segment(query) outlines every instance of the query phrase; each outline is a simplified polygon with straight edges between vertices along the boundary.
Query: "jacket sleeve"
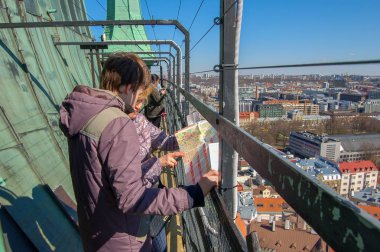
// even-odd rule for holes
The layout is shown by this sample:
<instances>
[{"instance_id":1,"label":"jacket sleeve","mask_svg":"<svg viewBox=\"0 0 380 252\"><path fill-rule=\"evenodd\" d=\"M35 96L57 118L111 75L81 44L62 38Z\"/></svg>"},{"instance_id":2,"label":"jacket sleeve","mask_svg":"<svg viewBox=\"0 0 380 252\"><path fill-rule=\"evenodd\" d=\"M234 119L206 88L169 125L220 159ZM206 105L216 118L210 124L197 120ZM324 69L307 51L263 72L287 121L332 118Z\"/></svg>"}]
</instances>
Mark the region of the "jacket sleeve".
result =
<instances>
[{"instance_id":1,"label":"jacket sleeve","mask_svg":"<svg viewBox=\"0 0 380 252\"><path fill-rule=\"evenodd\" d=\"M127 214L150 214L167 215L179 213L190 208L204 205L204 197L199 185L193 185L182 188L165 188L161 189L155 188L148 188L143 181L141 165L141 159L139 155L139 145L138 138L134 124L129 118L123 117L115 119L109 123L102 133L98 147L100 159L102 163L105 177L114 195L118 208Z\"/></svg>"},{"instance_id":2,"label":"jacket sleeve","mask_svg":"<svg viewBox=\"0 0 380 252\"><path fill-rule=\"evenodd\" d=\"M153 157L141 163L142 169L142 173L144 184L150 186L159 180L159 177L161 173L162 169L158 158L157 157Z\"/></svg>"},{"instance_id":3,"label":"jacket sleeve","mask_svg":"<svg viewBox=\"0 0 380 252\"><path fill-rule=\"evenodd\" d=\"M154 150L172 151L179 150L179 148L177 140L175 136L167 136L164 131L158 128L146 119L146 117L141 118L142 121L143 119L144 129L143 127L144 132L148 132L150 134L151 142L151 148Z\"/></svg>"}]
</instances>

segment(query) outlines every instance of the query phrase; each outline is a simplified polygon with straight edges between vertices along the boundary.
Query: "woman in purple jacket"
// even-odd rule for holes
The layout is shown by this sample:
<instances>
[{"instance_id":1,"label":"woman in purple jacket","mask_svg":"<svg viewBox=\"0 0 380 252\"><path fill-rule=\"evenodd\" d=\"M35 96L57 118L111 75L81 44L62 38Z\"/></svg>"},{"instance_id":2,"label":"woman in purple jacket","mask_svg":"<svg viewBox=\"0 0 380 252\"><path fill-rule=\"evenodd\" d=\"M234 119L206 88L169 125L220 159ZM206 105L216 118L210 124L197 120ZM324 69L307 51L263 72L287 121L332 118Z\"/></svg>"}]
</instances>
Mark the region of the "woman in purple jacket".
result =
<instances>
[{"instance_id":1,"label":"woman in purple jacket","mask_svg":"<svg viewBox=\"0 0 380 252\"><path fill-rule=\"evenodd\" d=\"M76 86L63 102L60 111L60 127L68 139L69 156L71 177L76 198L79 223L79 228L85 251L151 251L151 239L145 232L144 224L141 220L141 215L147 214L168 215L175 214L191 208L204 205L204 196L217 184L218 174L210 172L195 185L178 188L163 189L151 188L145 184L142 174L139 141L134 124L124 112L125 106L134 106L140 92L146 88L150 81L150 75L146 66L142 60L134 54L118 53L109 57L104 65L101 76L101 89L96 89L85 86Z\"/></svg>"}]
</instances>

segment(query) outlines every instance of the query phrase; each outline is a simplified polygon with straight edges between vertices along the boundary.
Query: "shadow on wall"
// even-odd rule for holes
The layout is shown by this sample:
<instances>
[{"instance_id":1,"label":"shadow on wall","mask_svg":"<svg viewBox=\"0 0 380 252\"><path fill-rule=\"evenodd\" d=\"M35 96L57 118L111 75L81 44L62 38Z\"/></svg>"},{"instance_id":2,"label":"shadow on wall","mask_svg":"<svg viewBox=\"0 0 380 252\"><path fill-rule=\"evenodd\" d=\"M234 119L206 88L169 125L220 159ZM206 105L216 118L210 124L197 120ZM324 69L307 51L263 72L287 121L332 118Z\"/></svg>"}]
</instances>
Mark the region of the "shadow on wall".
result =
<instances>
[{"instance_id":1,"label":"shadow on wall","mask_svg":"<svg viewBox=\"0 0 380 252\"><path fill-rule=\"evenodd\" d=\"M68 228L64 223L62 212L52 209L57 207L46 190L43 185L38 185L32 189L32 197L18 196L11 191L3 187L0 187L1 217L1 222L3 226L3 231L6 237L6 241L12 251L24 251L26 246L30 246L27 251L58 251L76 250L81 251L83 250L80 243L79 234L75 228ZM66 233L68 230L72 231L70 234ZM25 248L20 250L20 246ZM62 239L62 242L56 243Z\"/></svg>"}]
</instances>

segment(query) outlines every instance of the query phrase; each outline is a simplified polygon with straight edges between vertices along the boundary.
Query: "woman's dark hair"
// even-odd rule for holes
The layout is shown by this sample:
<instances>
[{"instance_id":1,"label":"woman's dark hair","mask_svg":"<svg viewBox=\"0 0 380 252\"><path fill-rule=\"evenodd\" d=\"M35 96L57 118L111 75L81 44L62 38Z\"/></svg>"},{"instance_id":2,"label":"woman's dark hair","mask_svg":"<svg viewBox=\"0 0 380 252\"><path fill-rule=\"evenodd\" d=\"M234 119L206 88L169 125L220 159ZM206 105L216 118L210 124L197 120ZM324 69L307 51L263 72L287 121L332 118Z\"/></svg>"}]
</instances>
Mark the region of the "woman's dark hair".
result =
<instances>
[{"instance_id":1,"label":"woman's dark hair","mask_svg":"<svg viewBox=\"0 0 380 252\"><path fill-rule=\"evenodd\" d=\"M160 79L158 75L156 74L151 74L151 82L152 84L156 84L159 80Z\"/></svg>"},{"instance_id":2,"label":"woman's dark hair","mask_svg":"<svg viewBox=\"0 0 380 252\"><path fill-rule=\"evenodd\" d=\"M103 89L109 90L114 92L118 90L121 85L132 85L132 91L135 92L141 87L146 88L150 83L150 79L151 79L149 70L143 60L136 55L131 53L119 52L121 53L116 53L109 56L105 63L101 74L100 83Z\"/></svg>"}]
</instances>

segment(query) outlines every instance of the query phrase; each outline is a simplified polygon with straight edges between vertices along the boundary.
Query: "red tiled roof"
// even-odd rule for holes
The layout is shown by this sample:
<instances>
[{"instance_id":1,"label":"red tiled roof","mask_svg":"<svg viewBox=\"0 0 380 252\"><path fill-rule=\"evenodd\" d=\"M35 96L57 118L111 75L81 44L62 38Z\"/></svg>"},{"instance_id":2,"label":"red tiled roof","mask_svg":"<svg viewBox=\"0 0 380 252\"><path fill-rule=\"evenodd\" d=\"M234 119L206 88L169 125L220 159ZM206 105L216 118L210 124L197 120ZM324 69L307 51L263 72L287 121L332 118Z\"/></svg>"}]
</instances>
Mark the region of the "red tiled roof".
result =
<instances>
[{"instance_id":1,"label":"red tiled roof","mask_svg":"<svg viewBox=\"0 0 380 252\"><path fill-rule=\"evenodd\" d=\"M359 205L360 208L364 210L371 215L380 221L380 207L378 206L365 206Z\"/></svg>"},{"instance_id":2,"label":"red tiled roof","mask_svg":"<svg viewBox=\"0 0 380 252\"><path fill-rule=\"evenodd\" d=\"M342 173L352 173L368 171L378 171L378 169L374 163L372 161L368 160L361 160L363 161L344 162L339 163L339 168Z\"/></svg>"},{"instance_id":3,"label":"red tiled roof","mask_svg":"<svg viewBox=\"0 0 380 252\"><path fill-rule=\"evenodd\" d=\"M247 226L244 222L240 217L240 215L238 212L236 218L235 223L239 229L243 236L244 237L248 236L247 235Z\"/></svg>"},{"instance_id":4,"label":"red tiled roof","mask_svg":"<svg viewBox=\"0 0 380 252\"><path fill-rule=\"evenodd\" d=\"M261 249L269 249L274 250L278 252L299 251L311 251L317 247L320 240L320 235L315 235L310 233L305 230L301 230L295 229L285 230L283 224L276 221L276 225L275 232L271 231L273 225L266 222L260 223L253 222L250 226L250 231L256 232L260 245Z\"/></svg>"},{"instance_id":5,"label":"red tiled roof","mask_svg":"<svg viewBox=\"0 0 380 252\"><path fill-rule=\"evenodd\" d=\"M249 166L249 163L248 162L244 160L240 160L239 163L240 161L240 167L245 167Z\"/></svg>"},{"instance_id":6,"label":"red tiled roof","mask_svg":"<svg viewBox=\"0 0 380 252\"><path fill-rule=\"evenodd\" d=\"M286 202L281 198L264 198L254 197L254 203L258 213L276 212L281 213L283 209L283 204Z\"/></svg>"}]
</instances>

